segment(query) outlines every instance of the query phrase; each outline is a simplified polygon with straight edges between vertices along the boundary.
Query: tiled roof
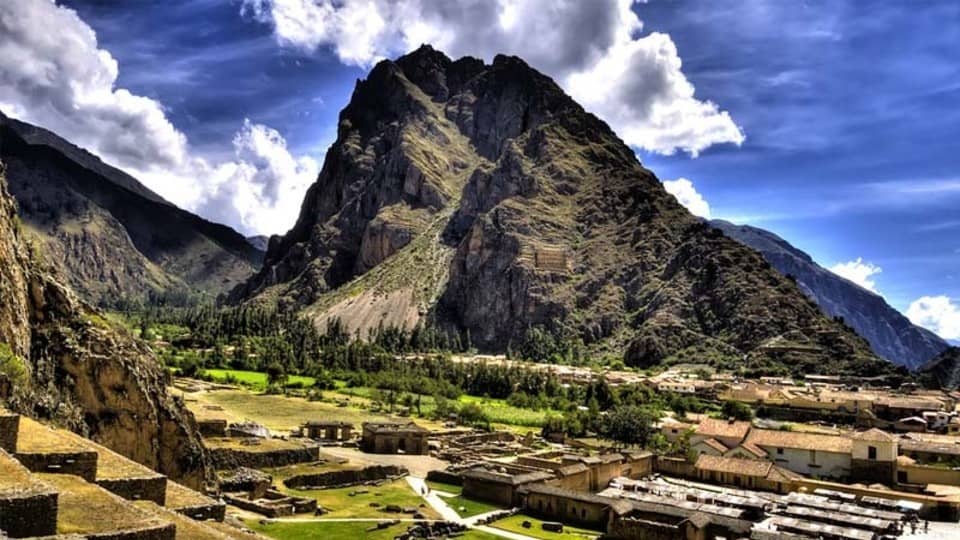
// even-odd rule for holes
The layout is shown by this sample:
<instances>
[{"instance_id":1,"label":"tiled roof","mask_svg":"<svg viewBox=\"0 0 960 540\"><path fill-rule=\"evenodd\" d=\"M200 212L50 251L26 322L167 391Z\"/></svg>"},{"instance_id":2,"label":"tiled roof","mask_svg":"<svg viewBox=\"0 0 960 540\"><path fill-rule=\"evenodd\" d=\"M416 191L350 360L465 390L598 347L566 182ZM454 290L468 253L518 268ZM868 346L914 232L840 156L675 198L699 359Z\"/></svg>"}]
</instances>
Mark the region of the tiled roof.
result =
<instances>
[{"instance_id":1,"label":"tiled roof","mask_svg":"<svg viewBox=\"0 0 960 540\"><path fill-rule=\"evenodd\" d=\"M701 454L697 461L695 467L699 470L736 474L758 477L766 477L773 466L772 462L756 460L713 456L705 454Z\"/></svg>"},{"instance_id":2,"label":"tiled roof","mask_svg":"<svg viewBox=\"0 0 960 540\"><path fill-rule=\"evenodd\" d=\"M838 453L850 453L852 449L852 442L850 438L841 436L799 432L754 429L750 433L746 442L765 448L786 448L806 450L813 450Z\"/></svg>"},{"instance_id":3,"label":"tiled roof","mask_svg":"<svg viewBox=\"0 0 960 540\"><path fill-rule=\"evenodd\" d=\"M729 449L725 445L713 438L709 438L702 441L697 444L704 444L716 450L721 453L726 453Z\"/></svg>"},{"instance_id":4,"label":"tiled roof","mask_svg":"<svg viewBox=\"0 0 960 540\"><path fill-rule=\"evenodd\" d=\"M870 429L865 431L852 433L848 436L852 439L876 442L893 442L897 440L894 436L879 429L875 428Z\"/></svg>"},{"instance_id":5,"label":"tiled roof","mask_svg":"<svg viewBox=\"0 0 960 540\"><path fill-rule=\"evenodd\" d=\"M734 449L732 450L736 450L738 449L755 457L760 459L768 457L768 453L761 448L755 445L754 443L748 441L743 443Z\"/></svg>"},{"instance_id":6,"label":"tiled roof","mask_svg":"<svg viewBox=\"0 0 960 540\"><path fill-rule=\"evenodd\" d=\"M741 439L747 435L751 427L751 423L744 421L737 421L723 420L707 418L700 422L697 428L696 433L700 435L717 438L736 438Z\"/></svg>"}]
</instances>

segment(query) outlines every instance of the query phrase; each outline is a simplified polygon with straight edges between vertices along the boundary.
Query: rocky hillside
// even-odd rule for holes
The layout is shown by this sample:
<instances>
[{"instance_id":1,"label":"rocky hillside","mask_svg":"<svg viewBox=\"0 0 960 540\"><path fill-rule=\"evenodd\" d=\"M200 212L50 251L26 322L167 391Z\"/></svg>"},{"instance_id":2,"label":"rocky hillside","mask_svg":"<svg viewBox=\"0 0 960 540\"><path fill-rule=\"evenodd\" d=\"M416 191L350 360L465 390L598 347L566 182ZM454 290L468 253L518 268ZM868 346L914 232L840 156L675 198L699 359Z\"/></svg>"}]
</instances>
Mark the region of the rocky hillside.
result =
<instances>
[{"instance_id":1,"label":"rocky hillside","mask_svg":"<svg viewBox=\"0 0 960 540\"><path fill-rule=\"evenodd\" d=\"M914 325L881 297L833 273L814 262L810 256L769 231L753 227L736 225L722 220L714 220L709 223L732 238L760 252L782 274L794 277L803 292L812 299L831 317L840 317L869 342L878 355L896 364L915 370L936 356L948 347L947 343L930 331Z\"/></svg>"},{"instance_id":2,"label":"rocky hillside","mask_svg":"<svg viewBox=\"0 0 960 540\"><path fill-rule=\"evenodd\" d=\"M310 188L294 229L270 243L263 270L231 294L232 301L275 302L313 317L321 326L330 316L340 317L350 328L426 323L458 331L483 351L525 350L535 340L541 350L566 351L583 347L639 366L693 359L767 371L880 373L893 368L873 355L867 343L848 328L830 319L759 255L698 220L677 203L606 124L586 112L552 81L515 57L497 56L490 66L475 58L452 60L427 46L397 60L380 62L355 88L350 104L340 114L337 140L329 150L317 182Z\"/></svg>"},{"instance_id":3,"label":"rocky hillside","mask_svg":"<svg viewBox=\"0 0 960 540\"><path fill-rule=\"evenodd\" d=\"M142 299L145 294L177 294L206 293L214 297L248 278L260 264L262 252L249 244L244 237L227 227L209 222L173 206L131 177L48 131L0 115L0 159L6 163L9 188L18 202L21 219L37 240L44 260L53 266L64 280L86 300L96 304L112 306L123 300Z\"/></svg>"},{"instance_id":4,"label":"rocky hillside","mask_svg":"<svg viewBox=\"0 0 960 540\"><path fill-rule=\"evenodd\" d=\"M192 415L167 393L164 373L148 349L123 331L115 329L98 313L75 297L70 290L53 279L37 259L29 243L0 169L0 299L0 400L22 414L47 419L86 435L135 460L194 487L200 487L209 477L208 463Z\"/></svg>"},{"instance_id":5,"label":"rocky hillside","mask_svg":"<svg viewBox=\"0 0 960 540\"><path fill-rule=\"evenodd\" d=\"M920 368L920 380L928 386L950 390L956 390L960 385L960 347L950 347L942 352L942 353Z\"/></svg>"}]
</instances>

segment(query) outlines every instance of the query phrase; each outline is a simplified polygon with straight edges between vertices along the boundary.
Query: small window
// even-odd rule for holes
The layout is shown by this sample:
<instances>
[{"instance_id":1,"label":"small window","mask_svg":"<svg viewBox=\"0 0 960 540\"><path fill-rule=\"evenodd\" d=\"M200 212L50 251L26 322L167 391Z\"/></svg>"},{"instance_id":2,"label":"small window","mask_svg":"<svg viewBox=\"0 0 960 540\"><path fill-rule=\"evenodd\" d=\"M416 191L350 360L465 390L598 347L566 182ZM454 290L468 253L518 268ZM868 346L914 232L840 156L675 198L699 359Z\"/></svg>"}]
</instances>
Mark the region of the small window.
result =
<instances>
[{"instance_id":1,"label":"small window","mask_svg":"<svg viewBox=\"0 0 960 540\"><path fill-rule=\"evenodd\" d=\"M784 449L782 448L777 448L777 453L778 455L782 455L784 453Z\"/></svg>"},{"instance_id":2,"label":"small window","mask_svg":"<svg viewBox=\"0 0 960 540\"><path fill-rule=\"evenodd\" d=\"M868 446L868 459L872 460L876 460L877 458L877 448L873 446Z\"/></svg>"}]
</instances>

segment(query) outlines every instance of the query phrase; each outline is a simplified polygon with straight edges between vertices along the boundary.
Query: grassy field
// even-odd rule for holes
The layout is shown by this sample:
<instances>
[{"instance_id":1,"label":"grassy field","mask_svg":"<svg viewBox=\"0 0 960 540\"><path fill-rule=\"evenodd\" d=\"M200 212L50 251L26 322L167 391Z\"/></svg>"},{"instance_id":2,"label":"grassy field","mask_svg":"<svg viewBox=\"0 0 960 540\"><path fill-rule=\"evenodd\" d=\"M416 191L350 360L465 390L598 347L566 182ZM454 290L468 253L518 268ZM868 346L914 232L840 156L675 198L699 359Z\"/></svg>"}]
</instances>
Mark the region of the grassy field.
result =
<instances>
[{"instance_id":1,"label":"grassy field","mask_svg":"<svg viewBox=\"0 0 960 540\"><path fill-rule=\"evenodd\" d=\"M267 386L267 374L261 372L224 369L207 369L203 371L216 382L223 383L235 382L242 385L258 390L264 390ZM315 382L315 378L304 376L292 375L288 377L287 384L300 384L306 387L312 386Z\"/></svg>"},{"instance_id":2,"label":"grassy field","mask_svg":"<svg viewBox=\"0 0 960 540\"><path fill-rule=\"evenodd\" d=\"M523 514L518 514L493 522L490 526L528 536L545 540L581 540L598 538L603 532L578 528L565 525L563 532L559 533L546 531L542 529L542 525L543 521ZM525 528L521 525L524 521L528 521L532 524L530 528Z\"/></svg>"},{"instance_id":3,"label":"grassy field","mask_svg":"<svg viewBox=\"0 0 960 540\"><path fill-rule=\"evenodd\" d=\"M506 400L465 395L461 395L456 401L460 404L475 403L481 406L488 416L492 424L525 428L537 428L542 427L548 415L552 411L544 410L538 411L515 407L508 404ZM342 387L337 390L336 394L369 400L378 393L376 389L368 387ZM422 396L420 402L420 410L423 415L429 415L437 408L433 396Z\"/></svg>"},{"instance_id":4,"label":"grassy field","mask_svg":"<svg viewBox=\"0 0 960 540\"><path fill-rule=\"evenodd\" d=\"M455 485L432 481L427 481L426 483L430 489L458 495L462 492L462 486Z\"/></svg>"},{"instance_id":5,"label":"grassy field","mask_svg":"<svg viewBox=\"0 0 960 540\"><path fill-rule=\"evenodd\" d=\"M410 523L401 523L378 531L373 522L308 522L300 523L290 522L261 524L258 520L247 520L246 524L249 528L269 537L279 540L313 540L317 538L374 540L391 540L396 536L408 529ZM457 538L460 540L502 540L499 536L492 535L481 531L469 530Z\"/></svg>"},{"instance_id":6,"label":"grassy field","mask_svg":"<svg viewBox=\"0 0 960 540\"><path fill-rule=\"evenodd\" d=\"M339 407L333 403L322 401L309 401L304 398L261 394L245 390L222 390L202 393L195 396L197 405L212 404L222 406L229 415L238 420L247 419L258 422L275 431L288 431L298 427L308 420L333 419L353 423L358 429L361 422L399 420L385 413L378 413L352 406L348 407ZM418 418L417 423L431 429L440 429L442 425Z\"/></svg>"},{"instance_id":7,"label":"grassy field","mask_svg":"<svg viewBox=\"0 0 960 540\"><path fill-rule=\"evenodd\" d=\"M445 497L444 501L452 508L463 518L469 517L489 512L500 509L500 507L487 503L464 498L462 494L454 497Z\"/></svg>"},{"instance_id":8,"label":"grassy field","mask_svg":"<svg viewBox=\"0 0 960 540\"><path fill-rule=\"evenodd\" d=\"M377 486L316 490L301 490L285 489L284 491L301 496L315 498L320 506L330 512L323 517L330 518L378 518L389 519L395 517L409 517L411 516L386 513L382 509L389 505L396 505L405 508L409 507L416 508L428 519L440 518L428 504L421 508L420 504L425 504L422 498L412 490L404 479ZM380 507L373 507L370 503L378 503Z\"/></svg>"}]
</instances>

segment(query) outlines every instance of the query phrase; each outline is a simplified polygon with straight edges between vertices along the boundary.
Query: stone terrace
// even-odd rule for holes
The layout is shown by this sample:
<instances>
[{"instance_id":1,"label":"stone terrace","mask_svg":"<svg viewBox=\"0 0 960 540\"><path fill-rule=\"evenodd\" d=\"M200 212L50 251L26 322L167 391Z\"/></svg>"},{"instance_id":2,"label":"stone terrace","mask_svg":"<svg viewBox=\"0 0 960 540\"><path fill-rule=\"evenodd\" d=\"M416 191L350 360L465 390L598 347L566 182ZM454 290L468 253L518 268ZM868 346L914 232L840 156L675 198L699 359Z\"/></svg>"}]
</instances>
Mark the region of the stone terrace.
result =
<instances>
[{"instance_id":1,"label":"stone terrace","mask_svg":"<svg viewBox=\"0 0 960 540\"><path fill-rule=\"evenodd\" d=\"M107 448L67 431L56 430L62 437L87 445L97 453L98 457L95 483L117 495L129 500L150 500L162 506L165 502L167 483L166 477Z\"/></svg>"},{"instance_id":2,"label":"stone terrace","mask_svg":"<svg viewBox=\"0 0 960 540\"><path fill-rule=\"evenodd\" d=\"M73 475L44 473L38 475L44 482L52 485L60 492L57 519L57 533L62 534L78 534L91 538L107 538L111 540L174 540L176 531L172 523L142 509L94 484L88 483Z\"/></svg>"},{"instance_id":3,"label":"stone terrace","mask_svg":"<svg viewBox=\"0 0 960 540\"><path fill-rule=\"evenodd\" d=\"M16 537L50 535L56 533L56 520L58 495L53 487L40 481L18 462L0 448L0 529Z\"/></svg>"},{"instance_id":4,"label":"stone terrace","mask_svg":"<svg viewBox=\"0 0 960 540\"><path fill-rule=\"evenodd\" d=\"M225 515L226 505L187 487L172 481L168 481L165 497L166 507L180 513L197 520L209 520L222 521Z\"/></svg>"},{"instance_id":5,"label":"stone terrace","mask_svg":"<svg viewBox=\"0 0 960 540\"><path fill-rule=\"evenodd\" d=\"M44 472L76 475L90 482L96 481L98 455L85 440L78 441L29 418L21 417L19 424L17 446L15 457L30 471L39 473Z\"/></svg>"}]
</instances>

